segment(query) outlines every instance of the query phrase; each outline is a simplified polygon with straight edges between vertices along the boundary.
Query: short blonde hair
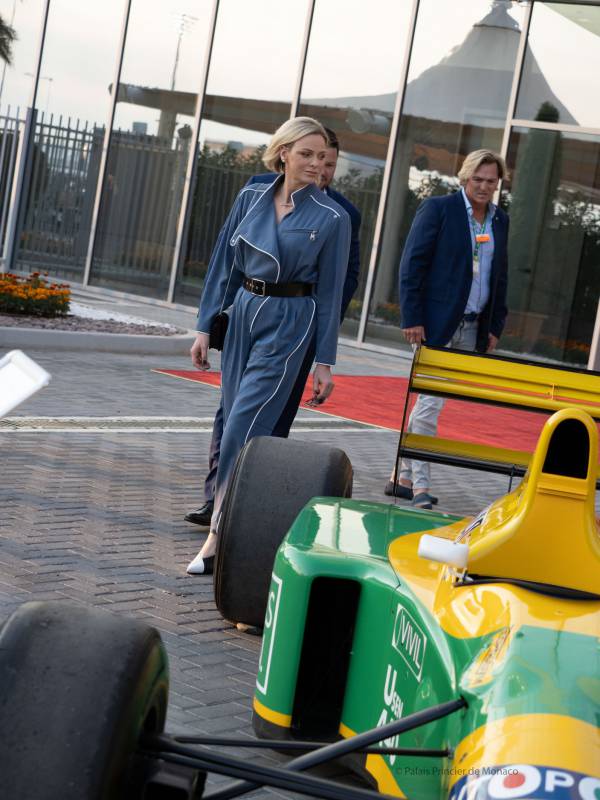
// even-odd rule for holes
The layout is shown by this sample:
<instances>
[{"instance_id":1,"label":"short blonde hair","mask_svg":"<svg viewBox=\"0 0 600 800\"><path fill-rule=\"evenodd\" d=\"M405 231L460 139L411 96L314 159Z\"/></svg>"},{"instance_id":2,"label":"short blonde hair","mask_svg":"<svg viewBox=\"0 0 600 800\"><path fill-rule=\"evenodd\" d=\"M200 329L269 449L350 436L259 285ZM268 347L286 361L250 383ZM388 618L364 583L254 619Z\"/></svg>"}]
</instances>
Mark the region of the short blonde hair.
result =
<instances>
[{"instance_id":1,"label":"short blonde hair","mask_svg":"<svg viewBox=\"0 0 600 800\"><path fill-rule=\"evenodd\" d=\"M461 185L465 185L466 183L483 164L496 164L500 181L507 176L507 170L505 161L500 155L492 151L484 149L480 149L472 152L467 155L464 160L458 175Z\"/></svg>"},{"instance_id":2,"label":"short blonde hair","mask_svg":"<svg viewBox=\"0 0 600 800\"><path fill-rule=\"evenodd\" d=\"M328 141L327 133L319 121L309 117L296 117L285 122L279 127L272 137L263 155L262 160L268 170L275 172L284 172L280 152L282 147L289 147L304 136L316 134L322 136L327 147Z\"/></svg>"}]
</instances>

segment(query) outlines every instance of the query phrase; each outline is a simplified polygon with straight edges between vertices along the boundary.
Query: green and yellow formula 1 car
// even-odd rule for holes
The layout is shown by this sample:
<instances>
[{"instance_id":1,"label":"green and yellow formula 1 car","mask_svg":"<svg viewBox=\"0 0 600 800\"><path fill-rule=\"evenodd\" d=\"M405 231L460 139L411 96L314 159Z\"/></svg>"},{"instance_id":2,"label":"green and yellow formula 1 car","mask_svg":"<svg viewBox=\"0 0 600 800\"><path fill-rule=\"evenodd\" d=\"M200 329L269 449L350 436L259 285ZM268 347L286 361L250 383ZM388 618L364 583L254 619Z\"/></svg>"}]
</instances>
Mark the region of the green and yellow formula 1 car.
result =
<instances>
[{"instance_id":1,"label":"green and yellow formula 1 car","mask_svg":"<svg viewBox=\"0 0 600 800\"><path fill-rule=\"evenodd\" d=\"M598 431L592 415L600 416L600 376L461 354L425 351L412 377L415 384L433 381L437 394L486 397L493 390L495 402L556 411L545 424L534 454L473 451L474 445L454 446L454 458L486 460L502 473L509 462L527 472L519 487L471 518L348 499L350 474L340 452L316 453L300 443L258 440L242 455L230 495L215 584L217 601L225 616L259 624L265 610L264 635L254 701L254 728L261 738L329 741L353 737L375 728L390 732L384 743L389 752L353 756L353 765L385 794L418 799L542 798L596 800L600 797L600 539L594 508L598 466ZM233 529L236 502L260 501L257 477L269 473L270 491L278 495L273 476L278 475L282 485L304 473L313 477L319 466L336 485L336 497L316 497L303 507L278 550L268 594L250 575L245 587L257 586L257 596L236 597L226 578L239 541ZM431 441L434 458L440 460L440 442ZM425 437L412 441L424 456ZM261 531L253 539L255 546L268 535ZM294 451L287 462L283 456L285 446Z\"/></svg>"},{"instance_id":2,"label":"green and yellow formula 1 car","mask_svg":"<svg viewBox=\"0 0 600 800\"><path fill-rule=\"evenodd\" d=\"M414 361L410 389L551 412L533 454L401 433L401 453L524 477L519 486L472 518L351 499L352 467L342 450L265 437L252 440L241 453L224 504L215 569L215 600L224 618L264 628L254 701L254 728L262 740L167 735L164 730L168 696L168 663L158 632L143 623L72 603L26 603L0 627L0 796L22 800L186 800L235 798L265 785L331 800L365 800L383 795L423 800L600 800L600 537L593 507L598 477L598 433L595 420L600 417L600 375L421 347ZM273 748L304 752L281 767L268 767L210 749L206 745ZM305 771L343 755L373 788L337 784ZM237 782L206 790L207 770L236 778Z\"/></svg>"},{"instance_id":3,"label":"green and yellow formula 1 car","mask_svg":"<svg viewBox=\"0 0 600 800\"><path fill-rule=\"evenodd\" d=\"M594 513L597 449L597 427L584 412L560 411L547 422L526 480L517 490L496 502L475 519L451 518L442 513L410 511L375 503L316 498L302 510L278 554L270 590L255 701L255 728L261 736L328 739L338 733L346 737L461 697L466 704L449 716L388 740L387 745L416 749L409 757L368 755L362 765L385 794L418 798L582 798L592 800L600 796L600 543ZM418 754L419 749L443 751L443 755Z\"/></svg>"}]
</instances>

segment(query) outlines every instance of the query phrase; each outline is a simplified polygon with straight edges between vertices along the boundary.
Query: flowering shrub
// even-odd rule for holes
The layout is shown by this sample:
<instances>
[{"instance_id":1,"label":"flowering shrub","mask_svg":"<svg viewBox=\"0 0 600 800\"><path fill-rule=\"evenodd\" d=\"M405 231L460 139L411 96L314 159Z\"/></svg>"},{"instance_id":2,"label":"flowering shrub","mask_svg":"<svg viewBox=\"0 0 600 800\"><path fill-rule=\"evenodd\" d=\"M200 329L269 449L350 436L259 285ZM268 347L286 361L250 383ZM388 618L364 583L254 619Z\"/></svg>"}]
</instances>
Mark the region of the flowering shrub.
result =
<instances>
[{"instance_id":1,"label":"flowering shrub","mask_svg":"<svg viewBox=\"0 0 600 800\"><path fill-rule=\"evenodd\" d=\"M361 315L362 305L362 301L357 299L351 299L346 312L346 316L350 319L360 319Z\"/></svg>"},{"instance_id":2,"label":"flowering shrub","mask_svg":"<svg viewBox=\"0 0 600 800\"><path fill-rule=\"evenodd\" d=\"M397 325L400 324L400 313L399 304L388 302L378 304L375 311L375 316L378 317L385 322Z\"/></svg>"},{"instance_id":3,"label":"flowering shrub","mask_svg":"<svg viewBox=\"0 0 600 800\"><path fill-rule=\"evenodd\" d=\"M587 364L590 350L590 344L574 339L563 340L561 338L540 334L535 341L526 344L521 336L509 331L502 335L499 346L502 350L517 353L529 353L551 359L568 363Z\"/></svg>"},{"instance_id":4,"label":"flowering shrub","mask_svg":"<svg viewBox=\"0 0 600 800\"><path fill-rule=\"evenodd\" d=\"M46 280L47 272L43 278L38 271L26 277L14 275L10 273L0 274L0 312L48 317L60 316L68 313L70 300L70 289L67 283L50 283Z\"/></svg>"}]
</instances>

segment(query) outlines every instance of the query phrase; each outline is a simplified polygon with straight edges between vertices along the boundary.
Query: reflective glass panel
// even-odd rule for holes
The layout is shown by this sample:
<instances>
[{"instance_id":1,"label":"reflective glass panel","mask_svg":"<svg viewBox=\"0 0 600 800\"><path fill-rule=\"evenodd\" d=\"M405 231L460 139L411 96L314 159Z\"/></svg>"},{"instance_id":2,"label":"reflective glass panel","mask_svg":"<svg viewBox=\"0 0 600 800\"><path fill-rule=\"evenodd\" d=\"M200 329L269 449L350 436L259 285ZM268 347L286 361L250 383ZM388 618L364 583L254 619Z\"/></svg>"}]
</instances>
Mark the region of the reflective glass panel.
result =
<instances>
[{"instance_id":1,"label":"reflective glass panel","mask_svg":"<svg viewBox=\"0 0 600 800\"><path fill-rule=\"evenodd\" d=\"M73 0L51 0L36 104L32 167L17 262L21 268L41 266L55 274L81 281L84 269L106 120L110 109L110 86L113 80L125 5L124 0L105 0L101 3L86 4Z\"/></svg>"},{"instance_id":2,"label":"reflective glass panel","mask_svg":"<svg viewBox=\"0 0 600 800\"><path fill-rule=\"evenodd\" d=\"M8 112L16 113L16 108L25 109L30 102L35 68L37 61L43 12L45 4L43 0L30 0L24 3L19 0L0 0L0 16L5 24L13 28L16 38L11 45L12 55L11 63L0 60L0 114L4 115Z\"/></svg>"},{"instance_id":3,"label":"reflective glass panel","mask_svg":"<svg viewBox=\"0 0 600 800\"><path fill-rule=\"evenodd\" d=\"M360 236L361 269L358 289L348 309L342 330L347 335L356 335L369 262L393 115L410 21L411 3L397 3L386 0L371 0L367 9L363 0L317 0L314 15L302 88L300 113L315 117L337 133L340 141L340 156L332 187L348 198L359 210L362 216Z\"/></svg>"},{"instance_id":4,"label":"reflective glass panel","mask_svg":"<svg viewBox=\"0 0 600 800\"><path fill-rule=\"evenodd\" d=\"M28 108L33 90L34 74L37 61L44 4L43 0L31 0L27 3L23 3L18 0L0 0L0 16L5 24L14 30L16 37L11 46L11 64L0 58L0 255L3 251L7 225L9 221L9 210L16 171L19 139L28 113L33 113Z\"/></svg>"},{"instance_id":5,"label":"reflective glass panel","mask_svg":"<svg viewBox=\"0 0 600 800\"><path fill-rule=\"evenodd\" d=\"M370 301L366 337L368 341L386 345L397 344L409 349L402 336L398 291L398 269L404 245L418 205L432 195L443 195L458 189L457 173L466 155L473 150L484 148L500 151L520 36L523 11L517 4L504 0L456 0L451 4L441 4L435 0L421 0L401 118L397 138L373 292Z\"/></svg>"},{"instance_id":6,"label":"reflective glass panel","mask_svg":"<svg viewBox=\"0 0 600 800\"><path fill-rule=\"evenodd\" d=\"M515 353L581 364L587 363L600 291L600 137L533 129L516 128L512 131L508 155L509 180L503 186L502 203L510 214L508 320L500 346Z\"/></svg>"},{"instance_id":7,"label":"reflective glass panel","mask_svg":"<svg viewBox=\"0 0 600 800\"><path fill-rule=\"evenodd\" d=\"M307 1L295 0L220 0L197 153L197 171L183 262L176 286L175 300L197 305L209 258L220 229L237 193L251 175L264 172L261 155L272 134L290 115L291 103L296 85L307 11Z\"/></svg>"},{"instance_id":8,"label":"reflective glass panel","mask_svg":"<svg viewBox=\"0 0 600 800\"><path fill-rule=\"evenodd\" d=\"M600 7L567 3L548 3L536 2L533 7L527 47L515 116L519 119L535 120L600 128L600 103L598 99L598 76L600 72Z\"/></svg>"},{"instance_id":9,"label":"reflective glass panel","mask_svg":"<svg viewBox=\"0 0 600 800\"><path fill-rule=\"evenodd\" d=\"M115 116L102 195L90 282L140 294L163 297L167 294L193 125L206 48L212 5L212 0L182 0L175 5L161 0L132 0Z\"/></svg>"}]
</instances>

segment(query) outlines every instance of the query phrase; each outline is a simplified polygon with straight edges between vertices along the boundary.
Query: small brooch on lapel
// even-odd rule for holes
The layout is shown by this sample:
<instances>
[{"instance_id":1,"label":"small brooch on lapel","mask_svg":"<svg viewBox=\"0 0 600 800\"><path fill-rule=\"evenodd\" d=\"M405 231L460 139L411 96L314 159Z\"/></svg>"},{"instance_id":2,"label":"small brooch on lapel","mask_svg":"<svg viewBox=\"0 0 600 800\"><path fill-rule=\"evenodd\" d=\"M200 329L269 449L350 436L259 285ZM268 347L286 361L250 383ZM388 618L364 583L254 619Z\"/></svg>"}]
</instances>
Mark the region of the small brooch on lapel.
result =
<instances>
[{"instance_id":1,"label":"small brooch on lapel","mask_svg":"<svg viewBox=\"0 0 600 800\"><path fill-rule=\"evenodd\" d=\"M317 237L318 233L318 230L312 230L309 237L310 241L315 241Z\"/></svg>"}]
</instances>

